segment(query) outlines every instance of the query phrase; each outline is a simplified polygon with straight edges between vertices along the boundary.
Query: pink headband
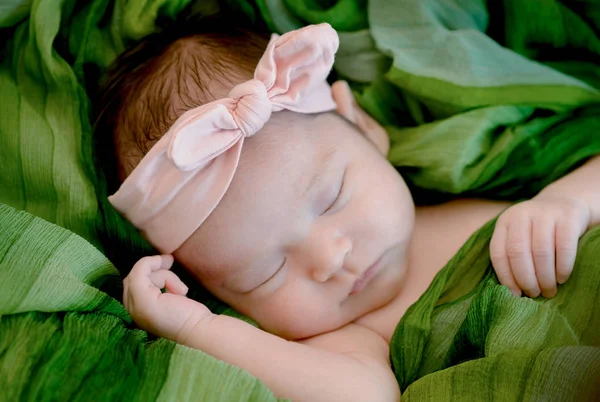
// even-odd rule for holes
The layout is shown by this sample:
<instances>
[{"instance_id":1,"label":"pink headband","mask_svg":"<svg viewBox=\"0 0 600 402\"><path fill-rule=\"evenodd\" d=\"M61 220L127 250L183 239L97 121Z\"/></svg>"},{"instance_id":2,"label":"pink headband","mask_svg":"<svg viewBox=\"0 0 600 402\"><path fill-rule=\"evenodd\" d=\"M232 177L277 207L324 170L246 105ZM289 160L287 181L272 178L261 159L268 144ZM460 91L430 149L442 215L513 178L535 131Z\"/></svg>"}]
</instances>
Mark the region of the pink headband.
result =
<instances>
[{"instance_id":1,"label":"pink headband","mask_svg":"<svg viewBox=\"0 0 600 402\"><path fill-rule=\"evenodd\" d=\"M227 98L215 101L188 111L178 118L166 134L155 144L114 195L108 197L113 206L141 231L147 240L162 253L171 253L181 246L211 214L227 191L237 167L244 139L257 133L269 119L272 112L287 110L303 113L318 113L335 110L336 106L326 79L331 69L338 46L338 34L327 24L308 26L279 36L274 34L256 68L253 79L234 87Z\"/></svg>"}]
</instances>

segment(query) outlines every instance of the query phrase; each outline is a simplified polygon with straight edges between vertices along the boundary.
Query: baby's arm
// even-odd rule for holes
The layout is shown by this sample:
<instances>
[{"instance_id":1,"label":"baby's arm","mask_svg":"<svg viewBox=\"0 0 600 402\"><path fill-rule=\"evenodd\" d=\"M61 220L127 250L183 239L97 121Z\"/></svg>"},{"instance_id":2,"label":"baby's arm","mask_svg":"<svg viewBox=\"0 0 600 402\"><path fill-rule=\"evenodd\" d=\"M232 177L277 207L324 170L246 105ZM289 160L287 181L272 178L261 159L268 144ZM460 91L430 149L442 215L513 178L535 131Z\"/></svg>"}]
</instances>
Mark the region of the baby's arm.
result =
<instances>
[{"instance_id":1,"label":"baby's arm","mask_svg":"<svg viewBox=\"0 0 600 402\"><path fill-rule=\"evenodd\" d=\"M193 348L201 350L219 359L248 371L262 381L279 397L302 401L366 400L371 401L398 401L400 397L398 386L387 360L387 345L384 340L366 328L351 324L343 329L306 341L309 345L285 340L265 332L235 318L213 314L204 306L184 296L188 289L169 269L173 261L171 256L155 256L142 259L134 267L124 283L124 303L137 325L147 331ZM161 288L166 288L169 293L161 293Z\"/></svg>"},{"instance_id":2,"label":"baby's arm","mask_svg":"<svg viewBox=\"0 0 600 402\"><path fill-rule=\"evenodd\" d=\"M531 200L517 204L507 210L499 217L490 245L490 256L500 282L519 295L523 291L530 297L544 296L551 297L556 294L556 283L563 283L569 278L574 265L579 237L590 227L600 224L600 156L596 156L578 169L549 185Z\"/></svg>"}]
</instances>

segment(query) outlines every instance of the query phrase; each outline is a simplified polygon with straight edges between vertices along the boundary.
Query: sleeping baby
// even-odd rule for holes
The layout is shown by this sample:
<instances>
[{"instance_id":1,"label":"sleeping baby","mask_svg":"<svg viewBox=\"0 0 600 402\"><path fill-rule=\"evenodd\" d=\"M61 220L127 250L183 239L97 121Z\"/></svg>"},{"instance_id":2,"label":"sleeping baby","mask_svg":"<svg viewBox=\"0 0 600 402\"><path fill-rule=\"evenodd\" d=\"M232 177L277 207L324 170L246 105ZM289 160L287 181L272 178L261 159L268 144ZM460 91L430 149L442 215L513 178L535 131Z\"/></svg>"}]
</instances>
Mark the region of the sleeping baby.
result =
<instances>
[{"instance_id":1,"label":"sleeping baby","mask_svg":"<svg viewBox=\"0 0 600 402\"><path fill-rule=\"evenodd\" d=\"M416 207L401 176L387 160L388 140L382 128L357 106L346 83L327 84L338 45L337 33L327 24L314 25L269 38L252 31L208 22L177 37L150 37L119 59L106 87L117 107L107 107L100 119L109 120L116 151L115 179L119 188L109 199L113 206L134 225L160 254L137 261L124 283L124 303L139 328L196 349L244 369L263 381L278 397L309 401L326 400L399 400L400 391L389 364L389 343L395 328L408 307L423 294L437 273L479 227L499 214L489 252L499 281L516 295L553 297L572 272L579 237L591 226L600 224L600 186L589 185L600 178L600 158L596 158L549 186L531 200L512 205L484 200L459 200L438 206ZM212 314L203 304L186 297L187 286L169 269L176 258L209 292L258 323L260 329L230 316ZM145 61L132 67L135 57Z\"/></svg>"}]
</instances>

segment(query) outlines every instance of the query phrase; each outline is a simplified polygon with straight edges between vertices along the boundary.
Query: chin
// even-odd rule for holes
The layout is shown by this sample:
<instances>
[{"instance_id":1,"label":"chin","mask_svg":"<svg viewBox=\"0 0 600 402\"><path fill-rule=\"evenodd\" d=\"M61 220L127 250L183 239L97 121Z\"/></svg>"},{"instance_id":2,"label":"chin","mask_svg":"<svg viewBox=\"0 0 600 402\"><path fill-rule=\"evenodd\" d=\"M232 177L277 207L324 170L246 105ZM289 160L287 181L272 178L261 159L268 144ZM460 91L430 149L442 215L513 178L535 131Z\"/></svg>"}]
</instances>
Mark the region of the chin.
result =
<instances>
[{"instance_id":1,"label":"chin","mask_svg":"<svg viewBox=\"0 0 600 402\"><path fill-rule=\"evenodd\" d=\"M303 327L305 328L278 328L270 329L267 327L264 328L267 332L280 337L287 340L291 341L295 341L310 338L317 335L327 332L327 330L322 330L319 328L310 327L312 328Z\"/></svg>"},{"instance_id":2,"label":"chin","mask_svg":"<svg viewBox=\"0 0 600 402\"><path fill-rule=\"evenodd\" d=\"M336 330L353 321L354 320L342 320L338 317L337 321L333 316L329 318L322 318L318 320L302 321L304 320L296 320L293 324L282 326L280 322L279 325L269 326L268 324L264 326L261 325L261 328L272 334L276 335L284 339L292 341L305 339Z\"/></svg>"}]
</instances>

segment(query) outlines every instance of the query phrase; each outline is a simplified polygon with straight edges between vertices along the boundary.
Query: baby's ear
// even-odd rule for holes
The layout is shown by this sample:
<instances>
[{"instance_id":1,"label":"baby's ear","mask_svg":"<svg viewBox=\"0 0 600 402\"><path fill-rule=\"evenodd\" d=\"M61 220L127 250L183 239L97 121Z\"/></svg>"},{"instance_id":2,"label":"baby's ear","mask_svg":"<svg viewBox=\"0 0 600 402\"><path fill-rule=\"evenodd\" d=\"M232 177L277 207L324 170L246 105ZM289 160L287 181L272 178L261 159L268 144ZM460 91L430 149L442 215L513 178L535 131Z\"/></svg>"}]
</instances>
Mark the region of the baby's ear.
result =
<instances>
[{"instance_id":1,"label":"baby's ear","mask_svg":"<svg viewBox=\"0 0 600 402\"><path fill-rule=\"evenodd\" d=\"M382 154L387 157L390 146L389 138L384 128L364 111L356 102L347 82L343 81L337 81L332 86L332 94L337 106L337 111L344 117L359 127L367 139L371 141Z\"/></svg>"}]
</instances>

